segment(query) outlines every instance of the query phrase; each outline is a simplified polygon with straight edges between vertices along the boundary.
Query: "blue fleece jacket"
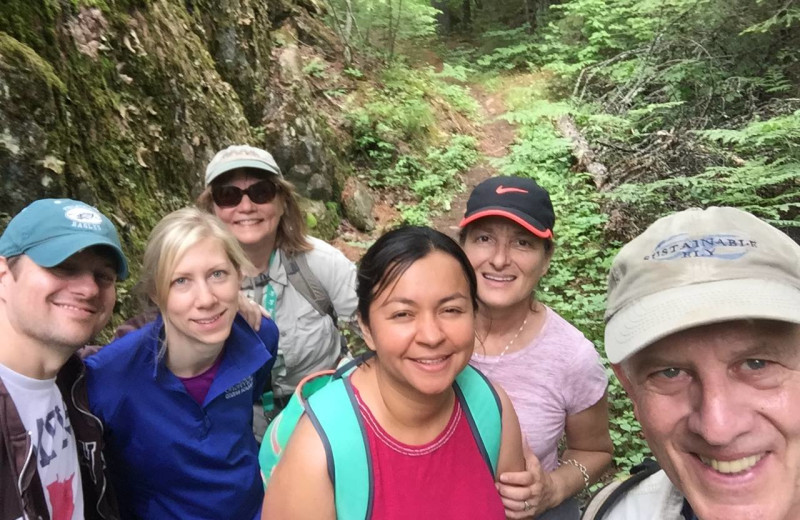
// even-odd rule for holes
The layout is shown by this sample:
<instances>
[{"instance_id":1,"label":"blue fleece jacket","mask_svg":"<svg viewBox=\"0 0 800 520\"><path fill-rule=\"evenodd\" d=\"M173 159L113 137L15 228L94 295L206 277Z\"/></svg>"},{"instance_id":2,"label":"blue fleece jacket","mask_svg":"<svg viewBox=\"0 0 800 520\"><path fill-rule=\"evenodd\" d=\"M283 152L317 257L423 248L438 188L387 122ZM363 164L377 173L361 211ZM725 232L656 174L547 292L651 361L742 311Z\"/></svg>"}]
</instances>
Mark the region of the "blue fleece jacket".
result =
<instances>
[{"instance_id":1,"label":"blue fleece jacket","mask_svg":"<svg viewBox=\"0 0 800 520\"><path fill-rule=\"evenodd\" d=\"M252 432L252 404L261 392L273 363L279 334L273 321L264 319L258 333L254 332L241 316L237 316L225 345L220 366L202 407L191 397L180 380L157 357L163 326L162 317L110 344L86 360L90 408L104 423L111 480L119 500L123 519L244 519L259 518L263 494L257 457L258 447Z\"/></svg>"}]
</instances>

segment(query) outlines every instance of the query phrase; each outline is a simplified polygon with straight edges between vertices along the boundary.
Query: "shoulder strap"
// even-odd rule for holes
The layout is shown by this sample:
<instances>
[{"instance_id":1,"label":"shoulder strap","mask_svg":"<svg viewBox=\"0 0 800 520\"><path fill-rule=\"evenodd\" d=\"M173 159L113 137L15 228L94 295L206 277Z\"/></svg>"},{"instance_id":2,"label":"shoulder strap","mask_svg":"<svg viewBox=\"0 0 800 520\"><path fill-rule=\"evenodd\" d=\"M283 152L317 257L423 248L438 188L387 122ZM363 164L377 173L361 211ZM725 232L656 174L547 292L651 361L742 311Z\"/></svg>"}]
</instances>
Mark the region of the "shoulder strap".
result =
<instances>
[{"instance_id":1,"label":"shoulder strap","mask_svg":"<svg viewBox=\"0 0 800 520\"><path fill-rule=\"evenodd\" d=\"M489 380L480 372L468 364L456 378L454 386L458 398L463 408L471 430L483 457L493 476L497 476L497 465L499 457L502 434L502 407L499 397Z\"/></svg>"},{"instance_id":2,"label":"shoulder strap","mask_svg":"<svg viewBox=\"0 0 800 520\"><path fill-rule=\"evenodd\" d=\"M338 370L328 385L308 398L305 410L323 442L326 451L329 475L334 487L337 517L349 519L367 519L372 515L373 492L373 474L366 441L365 426L348 376L356 365L365 360L360 357ZM502 410L499 398L490 382L478 371L468 365L457 377L454 387L480 451L491 473L496 476L502 433Z\"/></svg>"},{"instance_id":3,"label":"shoulder strap","mask_svg":"<svg viewBox=\"0 0 800 520\"><path fill-rule=\"evenodd\" d=\"M645 458L642 463L632 468L631 474L627 479L610 484L600 490L590 502L580 520L602 520L604 516L608 513L622 496L646 479L658 472L661 468L656 460L649 458Z\"/></svg>"},{"instance_id":4,"label":"shoulder strap","mask_svg":"<svg viewBox=\"0 0 800 520\"><path fill-rule=\"evenodd\" d=\"M309 398L306 411L312 423L319 434L325 447L329 476L333 485L337 518L358 520L370 518L372 514L373 492L373 474L366 441L365 428L349 378L345 376L334 380L323 389Z\"/></svg>"},{"instance_id":5,"label":"shoulder strap","mask_svg":"<svg viewBox=\"0 0 800 520\"><path fill-rule=\"evenodd\" d=\"M280 249L281 261L286 270L289 283L311 304L313 308L323 316L328 315L337 324L338 318L329 295L326 289L322 284L319 279L312 271L308 265L306 255L302 253L289 255Z\"/></svg>"},{"instance_id":6,"label":"shoulder strap","mask_svg":"<svg viewBox=\"0 0 800 520\"><path fill-rule=\"evenodd\" d=\"M327 385L332 378L333 370L328 370L311 374L302 379L286 405L274 419L268 425L259 450L259 463L264 484L267 485L271 477L272 472L282 456L289 439L301 417L306 410L308 397Z\"/></svg>"}]
</instances>

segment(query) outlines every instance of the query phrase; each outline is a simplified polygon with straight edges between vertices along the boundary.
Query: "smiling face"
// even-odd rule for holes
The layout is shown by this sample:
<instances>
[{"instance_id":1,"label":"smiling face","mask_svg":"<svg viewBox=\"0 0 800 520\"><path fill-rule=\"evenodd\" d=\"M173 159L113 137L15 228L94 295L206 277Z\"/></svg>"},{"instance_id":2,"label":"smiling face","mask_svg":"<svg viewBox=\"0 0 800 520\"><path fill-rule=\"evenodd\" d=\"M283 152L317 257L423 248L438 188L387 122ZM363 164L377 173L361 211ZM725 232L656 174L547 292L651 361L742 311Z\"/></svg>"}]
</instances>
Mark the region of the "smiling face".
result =
<instances>
[{"instance_id":1,"label":"smiling face","mask_svg":"<svg viewBox=\"0 0 800 520\"><path fill-rule=\"evenodd\" d=\"M800 390L800 325L761 321L736 321L699 327L671 335L645 348L614 369L633 401L635 410L649 444L668 476L686 496L699 518L706 520L755 518L767 520L786 520L800 518L800 414L796 403Z\"/></svg>"},{"instance_id":2,"label":"smiling face","mask_svg":"<svg viewBox=\"0 0 800 520\"><path fill-rule=\"evenodd\" d=\"M522 302L528 302L538 282L548 269L551 255L545 248L546 242L532 234L519 225L503 217L487 217L470 224L466 231L462 246L476 272L478 283L478 293L481 303L492 309L501 309L513 306Z\"/></svg>"},{"instance_id":3,"label":"smiling face","mask_svg":"<svg viewBox=\"0 0 800 520\"><path fill-rule=\"evenodd\" d=\"M187 250L177 262L170 278L169 290L162 313L167 324L166 333L167 348L170 353L180 351L184 357L196 357L205 359L218 353L229 335L238 307L239 275L220 241L212 236L199 241Z\"/></svg>"},{"instance_id":4,"label":"smiling face","mask_svg":"<svg viewBox=\"0 0 800 520\"><path fill-rule=\"evenodd\" d=\"M458 261L448 254L436 250L411 264L403 274L374 298L369 308L369 326L361 322L368 346L376 351L381 373L386 375L388 380L407 392L428 395L438 395L448 390L459 372L466 366L472 353L474 338L474 310L471 302L468 282Z\"/></svg>"},{"instance_id":5,"label":"smiling face","mask_svg":"<svg viewBox=\"0 0 800 520\"><path fill-rule=\"evenodd\" d=\"M231 207L223 207L213 204L214 214L224 222L242 246L256 245L265 240L274 241L281 218L285 212L283 195L279 190L277 195L271 201L261 204L257 204L250 200L249 196L244 195L238 205ZM263 181L264 177L256 176L245 170L240 170L217 181L223 185L234 186L244 190L257 183Z\"/></svg>"},{"instance_id":6,"label":"smiling face","mask_svg":"<svg viewBox=\"0 0 800 520\"><path fill-rule=\"evenodd\" d=\"M107 324L115 304L116 263L110 252L101 247L92 247L71 256L56 267L43 268L24 255L19 256L12 269L7 259L0 260L0 294L7 321L11 329L4 340L8 341L11 337L23 341L33 341L45 347L73 351L85 345Z\"/></svg>"}]
</instances>

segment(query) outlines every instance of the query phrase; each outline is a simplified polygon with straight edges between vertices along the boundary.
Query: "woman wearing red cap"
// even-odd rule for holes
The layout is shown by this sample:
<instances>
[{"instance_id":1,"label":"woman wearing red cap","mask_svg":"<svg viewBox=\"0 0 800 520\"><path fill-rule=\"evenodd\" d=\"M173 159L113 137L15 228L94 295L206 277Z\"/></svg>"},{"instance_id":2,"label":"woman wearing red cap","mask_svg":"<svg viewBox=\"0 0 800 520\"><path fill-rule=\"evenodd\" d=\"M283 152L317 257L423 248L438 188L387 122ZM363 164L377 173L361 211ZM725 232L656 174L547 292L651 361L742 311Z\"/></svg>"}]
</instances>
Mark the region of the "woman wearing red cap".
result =
<instances>
[{"instance_id":1,"label":"woman wearing red cap","mask_svg":"<svg viewBox=\"0 0 800 520\"><path fill-rule=\"evenodd\" d=\"M527 471L501 475L499 488L509 518L579 519L580 514L575 495L601 476L610 463L613 449L609 434L606 395L607 378L593 345L576 329L548 307L535 299L535 290L541 277L547 272L553 251L553 227L555 218L549 194L531 179L504 176L488 179L477 186L470 195L465 216L461 223L460 241L477 275L480 305L476 321L476 344L471 363L506 390L518 414L524 437L528 444ZM559 459L557 446L566 432L566 449Z\"/></svg>"}]
</instances>

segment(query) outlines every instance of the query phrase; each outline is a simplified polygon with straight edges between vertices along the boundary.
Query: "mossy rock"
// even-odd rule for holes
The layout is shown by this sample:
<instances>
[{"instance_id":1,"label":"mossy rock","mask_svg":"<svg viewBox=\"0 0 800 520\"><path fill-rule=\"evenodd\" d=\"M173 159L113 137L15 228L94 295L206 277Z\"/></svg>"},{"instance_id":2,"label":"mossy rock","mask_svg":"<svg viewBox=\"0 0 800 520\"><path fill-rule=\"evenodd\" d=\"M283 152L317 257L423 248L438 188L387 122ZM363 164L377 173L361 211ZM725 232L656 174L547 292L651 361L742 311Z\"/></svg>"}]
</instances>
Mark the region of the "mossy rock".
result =
<instances>
[{"instance_id":1,"label":"mossy rock","mask_svg":"<svg viewBox=\"0 0 800 520\"><path fill-rule=\"evenodd\" d=\"M307 93L282 82L279 61L272 56L271 27L283 24L304 8L286 0L224 2L169 0L5 0L0 3L0 183L0 228L27 203L42 197L72 197L94 205L115 221L132 268L131 280L120 288L120 315L130 316L135 309L130 285L137 279L142 252L150 230L167 212L190 204L202 187L202 174L213 153L230 144L247 143L269 148L287 173L295 165L306 166L314 172L302 189L323 200L337 199L341 183L334 139ZM320 203L313 203L314 235L333 238L340 217Z\"/></svg>"},{"instance_id":2,"label":"mossy rock","mask_svg":"<svg viewBox=\"0 0 800 520\"><path fill-rule=\"evenodd\" d=\"M320 201L300 197L299 201L300 209L306 217L306 221L309 226L309 231L312 235L325 240L332 240L336 235L337 230L340 223L340 217L336 210L336 205L327 204ZM313 227L309 224L314 223Z\"/></svg>"}]
</instances>

